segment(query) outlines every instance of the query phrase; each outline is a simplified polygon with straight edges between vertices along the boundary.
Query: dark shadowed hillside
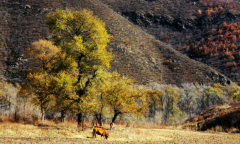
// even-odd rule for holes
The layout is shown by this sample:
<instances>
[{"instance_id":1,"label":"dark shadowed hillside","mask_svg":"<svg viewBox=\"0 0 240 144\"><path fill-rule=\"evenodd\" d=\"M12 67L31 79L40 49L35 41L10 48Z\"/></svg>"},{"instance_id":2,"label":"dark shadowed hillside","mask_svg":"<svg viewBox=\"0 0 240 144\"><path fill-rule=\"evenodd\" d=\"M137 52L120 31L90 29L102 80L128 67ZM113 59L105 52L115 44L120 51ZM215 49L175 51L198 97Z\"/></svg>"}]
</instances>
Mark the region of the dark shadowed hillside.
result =
<instances>
[{"instance_id":1,"label":"dark shadowed hillside","mask_svg":"<svg viewBox=\"0 0 240 144\"><path fill-rule=\"evenodd\" d=\"M179 1L171 0L100 0L106 4L131 22L139 26L148 33L155 36L159 40L169 45L181 53L193 59L206 64L216 69L227 76L233 81L240 83L240 76L238 72L240 69L240 56L239 52L240 46L240 29L239 31L240 23L240 0L199 0L195 1L191 0L177 0ZM222 26L225 22L228 26Z\"/></svg>"},{"instance_id":2,"label":"dark shadowed hillside","mask_svg":"<svg viewBox=\"0 0 240 144\"><path fill-rule=\"evenodd\" d=\"M1 76L12 82L20 82L22 77L26 73L25 66L25 61L22 54L26 48L30 46L31 43L39 39L47 39L51 40L51 36L45 24L45 18L47 14L59 8L73 7L78 9L85 8L90 10L102 20L106 23L106 28L113 38L109 44L108 49L116 56L111 64L111 70L114 71L116 70L123 75L126 75L135 80L136 83L141 84L145 84L150 82L154 82L181 85L179 84L187 82L210 83L215 82L226 83L230 83L229 79L221 73L206 65L191 59L174 49L175 47L167 43L161 42L159 37L148 34L150 29L142 29L133 23L129 22L127 18L116 12L109 8L105 1L100 2L100 0L73 0L69 1L49 0L34 0L30 1L26 0L17 1L13 0L10 0L0 3L1 13L0 17L2 17L1 26L3 30L0 34L0 38L3 44L0 46L2 50L1 67ZM143 3L138 5L144 7ZM176 30L172 29L169 31L172 32ZM179 30L175 31L179 34Z\"/></svg>"}]
</instances>

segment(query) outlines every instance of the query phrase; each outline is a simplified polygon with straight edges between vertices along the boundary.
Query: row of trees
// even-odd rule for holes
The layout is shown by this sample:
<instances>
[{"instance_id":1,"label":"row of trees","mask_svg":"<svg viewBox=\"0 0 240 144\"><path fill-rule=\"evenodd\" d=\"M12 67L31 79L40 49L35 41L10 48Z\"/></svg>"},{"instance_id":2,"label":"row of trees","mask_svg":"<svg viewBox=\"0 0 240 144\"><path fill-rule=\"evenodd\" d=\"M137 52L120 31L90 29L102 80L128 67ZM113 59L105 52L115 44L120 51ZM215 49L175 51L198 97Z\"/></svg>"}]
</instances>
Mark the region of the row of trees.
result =
<instances>
[{"instance_id":1,"label":"row of trees","mask_svg":"<svg viewBox=\"0 0 240 144\"><path fill-rule=\"evenodd\" d=\"M189 117L194 116L207 109L217 105L227 104L233 101L240 101L240 87L235 84L223 86L219 84L214 84L210 86L190 83L186 83L179 87L168 85L160 85L155 83L151 83L145 86L145 88L141 87L137 87L123 81L129 80L121 77L116 72L111 75L116 77L115 78L111 77L111 87L105 88L107 83L98 86L96 85L88 89L88 93L93 95L89 105L85 105L85 107L95 104L92 110L87 111L83 114L93 115L98 121L102 121L104 119L112 117L112 121L116 120L117 116L121 115L120 118L126 122L132 122L137 120L152 121L159 123L181 123ZM30 98L19 96L20 87L14 87L13 85L6 83L0 83L1 98L0 96L1 104L1 114L12 117L13 117L16 122L19 118L29 121L34 121L42 114L33 104L38 107L42 108L40 101L33 94ZM61 109L56 109L57 105L53 105L54 101L49 101L49 107L45 107L43 113L46 109L54 112L62 112L62 106L57 106ZM133 117L133 113L144 114L143 116ZM63 112L68 113L76 114L73 111L69 110ZM145 98L141 95L147 96ZM108 79L106 82L110 82ZM145 93L147 88L147 94ZM131 97L135 95L135 98Z\"/></svg>"},{"instance_id":2,"label":"row of trees","mask_svg":"<svg viewBox=\"0 0 240 144\"><path fill-rule=\"evenodd\" d=\"M228 104L233 101L240 101L240 87L234 84L224 86L218 83L210 85L202 85L190 83L185 83L180 87L169 85L160 85L155 83L151 83L147 86L152 89L148 91L149 98L148 101L149 107L148 116L154 118L158 121L161 119L161 122L177 123L181 123L185 119L190 116L194 116L207 109L214 106L219 105ZM159 118L159 113L160 115L161 118Z\"/></svg>"}]
</instances>

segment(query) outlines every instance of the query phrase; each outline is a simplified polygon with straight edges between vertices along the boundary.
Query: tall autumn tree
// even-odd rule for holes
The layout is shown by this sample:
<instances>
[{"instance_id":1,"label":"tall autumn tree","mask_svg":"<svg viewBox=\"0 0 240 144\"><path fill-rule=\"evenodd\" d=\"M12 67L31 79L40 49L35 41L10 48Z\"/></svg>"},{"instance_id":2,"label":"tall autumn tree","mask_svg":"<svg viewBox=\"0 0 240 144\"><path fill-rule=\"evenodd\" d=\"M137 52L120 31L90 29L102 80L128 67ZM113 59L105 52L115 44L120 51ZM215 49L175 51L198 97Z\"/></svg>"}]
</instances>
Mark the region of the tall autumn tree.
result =
<instances>
[{"instance_id":1,"label":"tall autumn tree","mask_svg":"<svg viewBox=\"0 0 240 144\"><path fill-rule=\"evenodd\" d=\"M143 87L139 86L135 86L131 80L125 77L121 77L118 73L112 73L114 74L110 77L112 78L107 79L106 84L108 86L105 91L103 91L102 95L106 101L106 105L113 111L113 114L112 123L114 123L118 116L124 114L144 114L148 107L147 98L147 90Z\"/></svg>"},{"instance_id":2,"label":"tall autumn tree","mask_svg":"<svg viewBox=\"0 0 240 144\"><path fill-rule=\"evenodd\" d=\"M176 121L176 118L175 117L179 115L180 113L181 115L181 110L179 108L177 104L178 104L180 95L181 94L180 90L176 87L171 85L166 85L168 86L164 87L164 106L165 104L164 109L165 109L164 118L165 123L168 120L173 121L171 122Z\"/></svg>"},{"instance_id":3,"label":"tall autumn tree","mask_svg":"<svg viewBox=\"0 0 240 144\"><path fill-rule=\"evenodd\" d=\"M39 40L39 41L32 43L31 47L30 47L26 50L24 55L28 62L29 73L26 78L20 92L23 97L30 99L33 103L34 104L40 107L42 114L42 120L44 120L44 110L53 106L55 101L55 97L52 95L51 90L50 84L51 76L48 71L49 71L55 66L52 64L56 62L57 56L60 51L60 49L54 45L53 44L52 42L43 40Z\"/></svg>"},{"instance_id":4,"label":"tall autumn tree","mask_svg":"<svg viewBox=\"0 0 240 144\"><path fill-rule=\"evenodd\" d=\"M93 95L87 93L88 89L92 87L92 83L96 78L100 79L101 75L99 75L97 71L101 69L106 69L110 67L110 62L113 58L112 54L106 50L107 43L110 41L111 36L107 34L104 23L100 21L100 19L94 16L93 13L85 9L78 11L71 9L62 10L58 9L57 11L52 13L47 16L47 24L53 35L54 42L45 41L41 40L32 44L32 46L26 51L25 56L29 63L29 73L22 88L21 93L26 96L32 99L34 103L40 107L42 111L42 117L44 120L44 109L49 109L53 111L59 111L63 113L70 112L78 115L78 122L82 122L82 118L83 114L94 110L95 106Z\"/></svg>"},{"instance_id":5,"label":"tall autumn tree","mask_svg":"<svg viewBox=\"0 0 240 144\"><path fill-rule=\"evenodd\" d=\"M104 70L100 70L96 73L102 77L97 76L95 80L92 83L93 86L89 89L88 88L88 93L92 95L96 95L94 97L94 105L95 107L93 112L95 115L98 122L101 122L102 116L104 114L109 113L105 111L110 109L110 113L113 114L112 122L114 123L117 118L119 115L128 114L134 114L139 115L144 114L148 107L147 98L147 91L144 87L140 86L135 86L131 80L125 77L121 77L117 72L113 72L111 73Z\"/></svg>"},{"instance_id":6,"label":"tall autumn tree","mask_svg":"<svg viewBox=\"0 0 240 144\"><path fill-rule=\"evenodd\" d=\"M60 98L68 101L72 103L73 111L77 113L78 118L78 122L82 122L82 118L83 114L87 112L87 110L92 110L94 106L91 103L92 98L86 94L89 87L91 87L91 83L97 76L97 71L102 68L110 68L110 62L113 58L112 54L105 49L111 38L111 36L106 32L105 25L98 17L94 16L92 12L85 9L78 11L71 9L62 10L58 9L57 11L47 16L47 25L49 26L49 30L53 33L54 37L53 37L55 45L61 47L63 53L70 57L74 58L77 65L78 73L76 77L77 81L73 85L77 94L70 96L68 94L60 96L62 97Z\"/></svg>"},{"instance_id":7,"label":"tall autumn tree","mask_svg":"<svg viewBox=\"0 0 240 144\"><path fill-rule=\"evenodd\" d=\"M112 84L111 81L114 76L118 76L120 75L116 72L111 73L106 71L106 70L101 69L97 71L97 73L96 80L95 78L93 82L92 80L92 85L90 89L89 87L87 94L90 95L94 96L92 100L92 103L94 103L93 111L92 112L94 115L99 124L102 122L102 118L108 114L108 110L109 108L107 104L107 96L111 96L110 95L106 95L106 93L104 92L108 91Z\"/></svg>"},{"instance_id":8,"label":"tall autumn tree","mask_svg":"<svg viewBox=\"0 0 240 144\"><path fill-rule=\"evenodd\" d=\"M185 83L183 84L182 85L182 90L181 94L182 93L179 100L179 108L183 111L185 111L190 117L192 113L193 115L194 110L196 107L196 100L197 90L196 86L191 83Z\"/></svg>"},{"instance_id":9,"label":"tall autumn tree","mask_svg":"<svg viewBox=\"0 0 240 144\"><path fill-rule=\"evenodd\" d=\"M157 90L148 90L147 93L148 93L148 97L149 111L149 117L154 117L156 113L156 111L160 111L163 107L163 93L161 91Z\"/></svg>"}]
</instances>

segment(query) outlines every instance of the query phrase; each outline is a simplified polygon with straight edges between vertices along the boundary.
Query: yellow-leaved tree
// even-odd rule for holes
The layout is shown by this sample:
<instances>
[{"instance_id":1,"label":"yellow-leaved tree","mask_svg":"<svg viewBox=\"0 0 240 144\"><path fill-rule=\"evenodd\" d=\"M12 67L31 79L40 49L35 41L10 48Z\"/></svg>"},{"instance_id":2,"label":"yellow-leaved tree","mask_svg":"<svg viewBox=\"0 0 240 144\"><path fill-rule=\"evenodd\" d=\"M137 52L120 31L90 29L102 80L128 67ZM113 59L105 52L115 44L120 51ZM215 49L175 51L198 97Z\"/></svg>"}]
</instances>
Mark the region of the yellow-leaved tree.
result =
<instances>
[{"instance_id":1,"label":"yellow-leaved tree","mask_svg":"<svg viewBox=\"0 0 240 144\"><path fill-rule=\"evenodd\" d=\"M156 111L161 111L159 110L163 109L163 93L161 91L157 90L148 90L148 98L149 110L148 117L154 117L156 113Z\"/></svg>"},{"instance_id":2,"label":"yellow-leaved tree","mask_svg":"<svg viewBox=\"0 0 240 144\"><path fill-rule=\"evenodd\" d=\"M89 113L95 109L93 95L87 94L88 89L92 87L92 81L97 78L100 79L101 75L96 72L100 69L106 69L110 67L110 62L113 58L112 54L106 50L106 47L111 38L108 34L105 28L105 24L98 18L94 16L92 12L85 9L79 11L72 9L63 10L59 9L57 11L52 13L47 16L47 24L49 27L50 32L52 32L54 41L52 43L48 41L40 41L33 43L31 48L27 51L25 55L29 62L29 72L22 89L24 95L29 95L35 103L41 107L43 113L44 115L44 109L50 109L54 111L60 111L64 113L70 112L78 115L78 123L82 123L82 117L84 113Z\"/></svg>"},{"instance_id":3,"label":"yellow-leaved tree","mask_svg":"<svg viewBox=\"0 0 240 144\"><path fill-rule=\"evenodd\" d=\"M238 101L239 103L240 99L240 88L237 84L233 83L231 85L227 85L226 87L226 91L227 91L230 98L232 98L233 101Z\"/></svg>"},{"instance_id":4,"label":"yellow-leaved tree","mask_svg":"<svg viewBox=\"0 0 240 144\"><path fill-rule=\"evenodd\" d=\"M91 87L91 81L95 79L97 75L97 70L110 67L110 62L113 58L112 54L105 49L110 40L111 36L107 32L105 28L105 24L98 18L94 16L92 12L85 9L78 11L72 9L60 10L60 9L55 12L47 16L47 24L50 30L54 35L54 43L62 48L63 53L74 58L77 64L77 67L79 71L77 75L77 82L73 84L75 87L76 94L71 96L65 94L62 98L72 102L73 104L74 112L78 114L78 123L82 122L82 115L92 109L91 108L91 100L93 99L86 94L88 88Z\"/></svg>"},{"instance_id":5,"label":"yellow-leaved tree","mask_svg":"<svg viewBox=\"0 0 240 144\"><path fill-rule=\"evenodd\" d=\"M95 95L93 102L94 102L94 109L92 112L95 114L96 118L99 123L102 121L102 115L106 115L106 114L110 112L106 110L110 110L111 115L112 113L113 115L112 122L114 123L116 119L119 115L129 114L133 114L140 115L147 111L148 106L147 99L148 96L147 91L143 86L135 86L131 80L125 77L121 77L117 72L113 72L111 73L104 70L100 70L96 73L102 77L97 76L95 80L92 83L92 87L88 90L88 94L93 95Z\"/></svg>"},{"instance_id":6,"label":"yellow-leaved tree","mask_svg":"<svg viewBox=\"0 0 240 144\"><path fill-rule=\"evenodd\" d=\"M40 107L42 114L42 120L44 120L44 110L53 106L55 101L55 97L51 94L49 82L51 78L51 76L48 71L52 69L57 58L57 54L61 51L58 47L54 46L52 42L43 40L39 40L39 41L32 43L31 47L30 47L26 50L24 55L27 60L28 58L28 63L29 73L24 81L24 83L22 86L20 93L23 97L30 99L34 104Z\"/></svg>"},{"instance_id":7,"label":"yellow-leaved tree","mask_svg":"<svg viewBox=\"0 0 240 144\"><path fill-rule=\"evenodd\" d=\"M123 76L122 77L117 73L113 73L111 77L107 80L105 85L107 86L103 92L102 90L102 95L104 98L106 102L105 104L113 111L113 114L112 123L114 123L117 117L117 116L125 114L135 114L140 115L147 111L148 106L147 99L148 95L147 94L147 90L142 86L135 86L131 80Z\"/></svg>"},{"instance_id":8,"label":"yellow-leaved tree","mask_svg":"<svg viewBox=\"0 0 240 144\"><path fill-rule=\"evenodd\" d=\"M164 107L165 111L163 119L166 123L167 120L172 123L177 123L177 121L181 120L182 113L178 106L178 104L181 93L179 89L179 88L171 86L172 85L166 85L168 86L164 87L164 105L165 105Z\"/></svg>"}]
</instances>

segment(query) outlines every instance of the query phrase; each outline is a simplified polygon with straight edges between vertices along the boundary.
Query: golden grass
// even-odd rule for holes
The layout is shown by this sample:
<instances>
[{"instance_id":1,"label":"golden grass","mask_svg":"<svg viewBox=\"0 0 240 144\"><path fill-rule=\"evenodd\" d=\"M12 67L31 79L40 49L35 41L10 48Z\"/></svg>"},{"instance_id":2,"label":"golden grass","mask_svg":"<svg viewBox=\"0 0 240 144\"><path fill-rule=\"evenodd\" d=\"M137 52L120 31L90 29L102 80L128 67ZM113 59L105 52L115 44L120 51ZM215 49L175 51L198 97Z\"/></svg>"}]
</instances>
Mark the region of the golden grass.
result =
<instances>
[{"instance_id":1,"label":"golden grass","mask_svg":"<svg viewBox=\"0 0 240 144\"><path fill-rule=\"evenodd\" d=\"M12 123L6 122L8 123L1 123L0 126L0 137L36 137L74 137L74 133L66 132L65 131L67 130L53 128L51 127L46 128L44 127L40 127L32 125L25 124L27 125L16 123Z\"/></svg>"},{"instance_id":2,"label":"golden grass","mask_svg":"<svg viewBox=\"0 0 240 144\"><path fill-rule=\"evenodd\" d=\"M10 122L8 121L13 122L14 120L14 119L10 117L8 117L4 115L0 115L0 122L6 122L6 121Z\"/></svg>"},{"instance_id":3,"label":"golden grass","mask_svg":"<svg viewBox=\"0 0 240 144\"><path fill-rule=\"evenodd\" d=\"M61 126L76 127L77 126L77 122L67 121L66 121L63 123L58 123L58 124L51 120L47 120L43 122L40 121L36 123L38 124L35 125L44 126Z\"/></svg>"},{"instance_id":4,"label":"golden grass","mask_svg":"<svg viewBox=\"0 0 240 144\"><path fill-rule=\"evenodd\" d=\"M42 137L53 138L74 138L87 139L92 138L92 130L90 122L85 124L89 127L84 131L78 130L76 122L70 122L66 121L65 123L56 124L52 121L46 121L44 122L40 122L39 121L38 126L26 124L8 122L0 123L0 137L26 138ZM155 132L150 129L136 128L130 127L126 127L126 125L116 125L115 129L111 131L109 128L109 124L106 124L104 127L109 135L109 141L152 141L161 140L163 141L168 140L172 140L171 138L162 136L160 135L155 136ZM102 140L105 138L101 138L98 134L95 140Z\"/></svg>"},{"instance_id":5,"label":"golden grass","mask_svg":"<svg viewBox=\"0 0 240 144\"><path fill-rule=\"evenodd\" d=\"M95 139L92 139L92 132L91 123L85 123L89 127L84 131L79 131L76 126L76 122L67 122L64 124L55 124L51 121L46 121L40 125L42 126L37 126L26 124L14 123L10 122L0 123L0 142L13 141L17 142L21 141L43 143L61 143L65 142L70 143L86 143L92 142L95 143L125 143L129 142L134 143L153 143L158 142L167 143L171 142L180 143L193 143L197 142L201 143L212 142L222 142L226 141L233 142L240 140L240 134L219 133L213 132L200 132L185 130L179 130L175 127L167 126L165 127L169 129L151 128L148 129L144 128L133 128L132 126L128 127L124 124L120 125L116 125L115 129L111 131L109 128L109 124L105 124L104 127L109 135L109 139L107 140L98 135ZM147 125L148 123L144 123Z\"/></svg>"},{"instance_id":6,"label":"golden grass","mask_svg":"<svg viewBox=\"0 0 240 144\"><path fill-rule=\"evenodd\" d=\"M153 129L144 129L138 128L134 129L130 128L118 128L120 129L116 129L113 131L109 131L109 135L112 136L108 139L110 140L123 141L130 141L128 140L135 141L151 141L162 140L160 141L172 140L172 138L167 137L156 134L156 131L153 131Z\"/></svg>"}]
</instances>

